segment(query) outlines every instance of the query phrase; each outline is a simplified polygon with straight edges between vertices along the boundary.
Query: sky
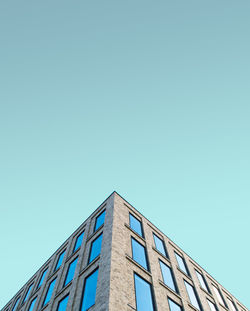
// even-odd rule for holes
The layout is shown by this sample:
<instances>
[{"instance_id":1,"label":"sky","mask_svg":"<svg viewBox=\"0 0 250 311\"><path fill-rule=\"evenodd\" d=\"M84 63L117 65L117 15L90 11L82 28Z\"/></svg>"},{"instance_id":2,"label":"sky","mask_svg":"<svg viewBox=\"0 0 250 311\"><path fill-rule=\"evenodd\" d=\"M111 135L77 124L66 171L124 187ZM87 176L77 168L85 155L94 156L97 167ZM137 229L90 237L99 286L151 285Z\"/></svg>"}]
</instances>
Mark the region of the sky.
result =
<instances>
[{"instance_id":1,"label":"sky","mask_svg":"<svg viewBox=\"0 0 250 311\"><path fill-rule=\"evenodd\" d=\"M250 97L249 93L250 75L250 35L250 0L170 0L105 0L80 1L50 0L10 0L0 2L0 227L1 245L0 268L1 282L0 308L4 306L79 225L115 190L120 194L185 251L246 306L250 307L249 283L250 153Z\"/></svg>"}]
</instances>

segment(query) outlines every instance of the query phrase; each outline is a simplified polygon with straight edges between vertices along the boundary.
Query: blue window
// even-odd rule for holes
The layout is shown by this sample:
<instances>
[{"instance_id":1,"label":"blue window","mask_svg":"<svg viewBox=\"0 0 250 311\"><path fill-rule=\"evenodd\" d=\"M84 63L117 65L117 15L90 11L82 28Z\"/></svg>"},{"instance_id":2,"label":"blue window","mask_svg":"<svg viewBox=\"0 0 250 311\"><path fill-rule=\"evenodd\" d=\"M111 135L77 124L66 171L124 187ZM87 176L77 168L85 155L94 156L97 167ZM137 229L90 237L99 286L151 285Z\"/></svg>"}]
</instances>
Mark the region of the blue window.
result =
<instances>
[{"instance_id":1,"label":"blue window","mask_svg":"<svg viewBox=\"0 0 250 311\"><path fill-rule=\"evenodd\" d=\"M20 296L16 301L12 311L16 311L18 305L20 300Z\"/></svg>"},{"instance_id":2,"label":"blue window","mask_svg":"<svg viewBox=\"0 0 250 311\"><path fill-rule=\"evenodd\" d=\"M81 307L81 311L86 311L92 306L95 304L96 289L97 285L98 273L98 269L97 269L85 279L85 281L83 295Z\"/></svg>"},{"instance_id":3,"label":"blue window","mask_svg":"<svg viewBox=\"0 0 250 311\"><path fill-rule=\"evenodd\" d=\"M199 310L201 310L200 305L198 301L198 300L194 287L188 283L189 282L184 281L186 288L190 301L193 306Z\"/></svg>"},{"instance_id":4,"label":"blue window","mask_svg":"<svg viewBox=\"0 0 250 311\"><path fill-rule=\"evenodd\" d=\"M84 232L83 232L77 237L73 251L74 252L80 248L81 246L84 235Z\"/></svg>"},{"instance_id":5,"label":"blue window","mask_svg":"<svg viewBox=\"0 0 250 311\"><path fill-rule=\"evenodd\" d=\"M46 295L44 300L43 305L44 306L49 302L53 293L54 287L56 282L56 278L50 282Z\"/></svg>"},{"instance_id":6,"label":"blue window","mask_svg":"<svg viewBox=\"0 0 250 311\"><path fill-rule=\"evenodd\" d=\"M209 290L206 282L203 275L199 272L196 270L195 269L196 274L202 288L208 292L209 292Z\"/></svg>"},{"instance_id":7,"label":"blue window","mask_svg":"<svg viewBox=\"0 0 250 311\"><path fill-rule=\"evenodd\" d=\"M77 263L78 257L74 259L70 264L68 268L67 274L64 282L64 286L65 286L70 282L71 282L74 276L75 270Z\"/></svg>"},{"instance_id":8,"label":"blue window","mask_svg":"<svg viewBox=\"0 0 250 311\"><path fill-rule=\"evenodd\" d=\"M169 298L168 299L168 300L170 311L182 311L182 307L178 304L174 302L174 301Z\"/></svg>"},{"instance_id":9,"label":"blue window","mask_svg":"<svg viewBox=\"0 0 250 311\"><path fill-rule=\"evenodd\" d=\"M155 310L153 302L152 291L152 289L150 283L149 283L136 274L134 274L135 287L136 303L136 310L139 311L153 311Z\"/></svg>"},{"instance_id":10,"label":"blue window","mask_svg":"<svg viewBox=\"0 0 250 311\"><path fill-rule=\"evenodd\" d=\"M177 292L177 291L173 275L172 269L161 261L160 260L160 265L163 279L164 283L174 291Z\"/></svg>"},{"instance_id":11,"label":"blue window","mask_svg":"<svg viewBox=\"0 0 250 311\"><path fill-rule=\"evenodd\" d=\"M167 256L166 250L163 242L159 237L154 234L153 233L155 244L156 249L165 256Z\"/></svg>"},{"instance_id":12,"label":"blue window","mask_svg":"<svg viewBox=\"0 0 250 311\"><path fill-rule=\"evenodd\" d=\"M105 218L105 211L106 213L105 209L99 216L98 215L96 219L94 231L98 230L98 228L99 228L104 224Z\"/></svg>"},{"instance_id":13,"label":"blue window","mask_svg":"<svg viewBox=\"0 0 250 311\"><path fill-rule=\"evenodd\" d=\"M40 288L45 278L46 274L48 270L48 268L45 270L44 270L41 277L38 285L37 288Z\"/></svg>"},{"instance_id":14,"label":"blue window","mask_svg":"<svg viewBox=\"0 0 250 311\"><path fill-rule=\"evenodd\" d=\"M36 296L31 302L30 306L29 307L28 311L32 311L35 305L37 298Z\"/></svg>"},{"instance_id":15,"label":"blue window","mask_svg":"<svg viewBox=\"0 0 250 311\"><path fill-rule=\"evenodd\" d=\"M130 224L131 229L135 231L137 233L142 237L143 237L142 226L141 221L140 221L131 214L129 214Z\"/></svg>"},{"instance_id":16,"label":"blue window","mask_svg":"<svg viewBox=\"0 0 250 311\"><path fill-rule=\"evenodd\" d=\"M207 302L209 306L211 311L217 311L217 308L214 303L213 303L209 300L207 298Z\"/></svg>"},{"instance_id":17,"label":"blue window","mask_svg":"<svg viewBox=\"0 0 250 311\"><path fill-rule=\"evenodd\" d=\"M219 289L213 285L212 286L219 302L221 304L226 307L226 305L224 301L224 299Z\"/></svg>"},{"instance_id":18,"label":"blue window","mask_svg":"<svg viewBox=\"0 0 250 311\"><path fill-rule=\"evenodd\" d=\"M183 256L182 258L179 254L175 253L176 259L178 263L179 268L186 274L189 275L189 273L185 262L183 258Z\"/></svg>"},{"instance_id":19,"label":"blue window","mask_svg":"<svg viewBox=\"0 0 250 311\"><path fill-rule=\"evenodd\" d=\"M92 262L95 258L99 256L101 251L102 238L102 234L98 236L91 244L90 254L88 263Z\"/></svg>"},{"instance_id":20,"label":"blue window","mask_svg":"<svg viewBox=\"0 0 250 311\"><path fill-rule=\"evenodd\" d=\"M138 242L133 238L131 236L132 244L132 256L134 260L147 270L148 270L148 266L146 254L145 247Z\"/></svg>"},{"instance_id":21,"label":"blue window","mask_svg":"<svg viewBox=\"0 0 250 311\"><path fill-rule=\"evenodd\" d=\"M68 301L69 295L65 296L59 303L57 309L57 311L66 311Z\"/></svg>"},{"instance_id":22,"label":"blue window","mask_svg":"<svg viewBox=\"0 0 250 311\"><path fill-rule=\"evenodd\" d=\"M33 284L31 284L28 289L22 303L25 303L29 296L33 286Z\"/></svg>"},{"instance_id":23,"label":"blue window","mask_svg":"<svg viewBox=\"0 0 250 311\"><path fill-rule=\"evenodd\" d=\"M58 270L62 263L66 250L65 250L59 255L58 260L56 266L55 271Z\"/></svg>"}]
</instances>

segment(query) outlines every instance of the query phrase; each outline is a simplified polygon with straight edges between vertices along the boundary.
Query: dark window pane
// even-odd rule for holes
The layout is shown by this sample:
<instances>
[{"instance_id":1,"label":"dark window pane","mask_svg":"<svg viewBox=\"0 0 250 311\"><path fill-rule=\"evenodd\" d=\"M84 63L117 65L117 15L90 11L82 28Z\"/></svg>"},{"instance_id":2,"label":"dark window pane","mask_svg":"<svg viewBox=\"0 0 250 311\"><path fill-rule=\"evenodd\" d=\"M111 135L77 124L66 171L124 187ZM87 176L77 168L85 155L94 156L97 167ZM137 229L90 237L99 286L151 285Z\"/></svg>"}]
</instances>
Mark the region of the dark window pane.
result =
<instances>
[{"instance_id":1,"label":"dark window pane","mask_svg":"<svg viewBox=\"0 0 250 311\"><path fill-rule=\"evenodd\" d=\"M200 310L200 306L198 302L196 294L192 285L191 286L188 282L184 281L186 288L191 304L199 310Z\"/></svg>"},{"instance_id":2,"label":"dark window pane","mask_svg":"<svg viewBox=\"0 0 250 311\"><path fill-rule=\"evenodd\" d=\"M189 275L184 259L179 255L176 253L175 252L176 259L178 263L179 268L186 274Z\"/></svg>"},{"instance_id":3,"label":"dark window pane","mask_svg":"<svg viewBox=\"0 0 250 311\"><path fill-rule=\"evenodd\" d=\"M47 304L50 300L53 293L54 288L56 280L55 278L53 281L52 280L48 288L45 299L44 300L43 306Z\"/></svg>"},{"instance_id":4,"label":"dark window pane","mask_svg":"<svg viewBox=\"0 0 250 311\"><path fill-rule=\"evenodd\" d=\"M92 306L95 304L96 289L97 285L98 273L98 269L86 278L85 283L83 297L82 302L81 311L86 311Z\"/></svg>"},{"instance_id":5,"label":"dark window pane","mask_svg":"<svg viewBox=\"0 0 250 311\"><path fill-rule=\"evenodd\" d=\"M154 308L153 302L151 285L146 281L140 277L136 274L134 274L135 283L136 303L136 307L137 311L152 311L156 310Z\"/></svg>"},{"instance_id":6,"label":"dark window pane","mask_svg":"<svg viewBox=\"0 0 250 311\"><path fill-rule=\"evenodd\" d=\"M100 235L92 242L91 247L89 261L89 263L93 261L96 257L98 257L101 251L102 238L102 234Z\"/></svg>"},{"instance_id":7,"label":"dark window pane","mask_svg":"<svg viewBox=\"0 0 250 311\"><path fill-rule=\"evenodd\" d=\"M208 293L209 291L203 275L199 272L196 270L195 269L196 274L202 288L206 290Z\"/></svg>"},{"instance_id":8,"label":"dark window pane","mask_svg":"<svg viewBox=\"0 0 250 311\"><path fill-rule=\"evenodd\" d=\"M104 224L105 218L105 209L96 219L95 227L94 231L95 231Z\"/></svg>"},{"instance_id":9,"label":"dark window pane","mask_svg":"<svg viewBox=\"0 0 250 311\"><path fill-rule=\"evenodd\" d=\"M166 252L163 241L154 234L153 233L155 244L156 249L160 252L165 256L166 256Z\"/></svg>"},{"instance_id":10,"label":"dark window pane","mask_svg":"<svg viewBox=\"0 0 250 311\"><path fill-rule=\"evenodd\" d=\"M130 224L131 229L132 229L136 232L141 236L143 236L142 231L142 225L140 221L136 218L133 215L129 214Z\"/></svg>"},{"instance_id":11,"label":"dark window pane","mask_svg":"<svg viewBox=\"0 0 250 311\"><path fill-rule=\"evenodd\" d=\"M57 311L66 311L68 301L69 295L68 295L62 299L59 303L58 306Z\"/></svg>"},{"instance_id":12,"label":"dark window pane","mask_svg":"<svg viewBox=\"0 0 250 311\"><path fill-rule=\"evenodd\" d=\"M67 274L65 279L64 286L65 286L70 282L71 282L74 276L75 270L77 263L78 258L79 257L75 258L75 260L71 262L68 268Z\"/></svg>"},{"instance_id":13,"label":"dark window pane","mask_svg":"<svg viewBox=\"0 0 250 311\"><path fill-rule=\"evenodd\" d=\"M142 245L133 238L131 238L132 240L132 253L133 259L137 262L143 267L147 270L148 270L148 266L147 262L145 249L143 245Z\"/></svg>"},{"instance_id":14,"label":"dark window pane","mask_svg":"<svg viewBox=\"0 0 250 311\"><path fill-rule=\"evenodd\" d=\"M182 307L170 299L168 297L169 308L170 306L170 311L182 311Z\"/></svg>"},{"instance_id":15,"label":"dark window pane","mask_svg":"<svg viewBox=\"0 0 250 311\"><path fill-rule=\"evenodd\" d=\"M32 283L29 287L23 300L23 303L25 303L28 298L30 293L32 289L33 284Z\"/></svg>"},{"instance_id":16,"label":"dark window pane","mask_svg":"<svg viewBox=\"0 0 250 311\"><path fill-rule=\"evenodd\" d=\"M37 297L33 299L28 310L28 311L32 311L35 305L37 298Z\"/></svg>"},{"instance_id":17,"label":"dark window pane","mask_svg":"<svg viewBox=\"0 0 250 311\"><path fill-rule=\"evenodd\" d=\"M16 301L12 311L16 311L17 308L20 300L20 296Z\"/></svg>"},{"instance_id":18,"label":"dark window pane","mask_svg":"<svg viewBox=\"0 0 250 311\"><path fill-rule=\"evenodd\" d=\"M82 232L77 238L75 244L73 252L74 252L81 247L82 241L84 236L84 232Z\"/></svg>"},{"instance_id":19,"label":"dark window pane","mask_svg":"<svg viewBox=\"0 0 250 311\"><path fill-rule=\"evenodd\" d=\"M59 256L55 270L59 269L59 268L61 265L66 251L65 249Z\"/></svg>"},{"instance_id":20,"label":"dark window pane","mask_svg":"<svg viewBox=\"0 0 250 311\"><path fill-rule=\"evenodd\" d=\"M42 284L45 278L46 274L48 270L47 268L46 270L44 270L40 279L40 281L37 287L37 288L41 288L40 287Z\"/></svg>"},{"instance_id":21,"label":"dark window pane","mask_svg":"<svg viewBox=\"0 0 250 311\"><path fill-rule=\"evenodd\" d=\"M176 288L173 277L172 271L170 267L169 267L161 261L160 260L160 265L162 273L164 283L169 287L176 292Z\"/></svg>"}]
</instances>

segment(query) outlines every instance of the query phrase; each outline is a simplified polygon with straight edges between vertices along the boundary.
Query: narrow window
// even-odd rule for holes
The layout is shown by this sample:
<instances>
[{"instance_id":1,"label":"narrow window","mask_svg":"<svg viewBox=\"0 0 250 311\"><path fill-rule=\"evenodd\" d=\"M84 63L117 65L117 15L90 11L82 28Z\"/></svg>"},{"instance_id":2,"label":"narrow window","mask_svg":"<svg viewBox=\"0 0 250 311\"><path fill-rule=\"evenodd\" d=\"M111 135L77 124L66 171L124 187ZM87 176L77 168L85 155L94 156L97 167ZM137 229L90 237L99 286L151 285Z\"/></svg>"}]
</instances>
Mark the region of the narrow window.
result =
<instances>
[{"instance_id":1,"label":"narrow window","mask_svg":"<svg viewBox=\"0 0 250 311\"><path fill-rule=\"evenodd\" d=\"M74 276L75 270L77 263L78 257L74 259L70 264L68 268L68 269L64 283L64 287L65 286L72 281L72 280Z\"/></svg>"},{"instance_id":2,"label":"narrow window","mask_svg":"<svg viewBox=\"0 0 250 311\"><path fill-rule=\"evenodd\" d=\"M98 273L98 269L97 269L85 279L85 281L83 295L81 306L81 311L85 311L89 310L89 308L95 304L96 289L97 285Z\"/></svg>"},{"instance_id":3,"label":"narrow window","mask_svg":"<svg viewBox=\"0 0 250 311\"><path fill-rule=\"evenodd\" d=\"M182 311L182 307L178 304L174 302L174 301L169 298L168 299L168 300L170 311Z\"/></svg>"},{"instance_id":4,"label":"narrow window","mask_svg":"<svg viewBox=\"0 0 250 311\"><path fill-rule=\"evenodd\" d=\"M186 274L189 275L189 274L184 258L180 256L180 255L175 252L176 259L178 263L179 268Z\"/></svg>"},{"instance_id":5,"label":"narrow window","mask_svg":"<svg viewBox=\"0 0 250 311\"><path fill-rule=\"evenodd\" d=\"M43 305L44 306L49 302L53 293L54 288L56 280L56 278L50 282L46 295L44 300Z\"/></svg>"},{"instance_id":6,"label":"narrow window","mask_svg":"<svg viewBox=\"0 0 250 311\"><path fill-rule=\"evenodd\" d=\"M174 291L177 292L177 291L173 275L172 269L161 261L160 260L160 264L163 280L163 282Z\"/></svg>"},{"instance_id":7,"label":"narrow window","mask_svg":"<svg viewBox=\"0 0 250 311\"><path fill-rule=\"evenodd\" d=\"M57 311L66 311L68 301L69 295L66 296L61 300L60 301L57 308Z\"/></svg>"},{"instance_id":8,"label":"narrow window","mask_svg":"<svg viewBox=\"0 0 250 311\"><path fill-rule=\"evenodd\" d=\"M131 236L132 244L132 256L134 260L147 270L148 270L148 266L146 254L145 247L138 242L133 238Z\"/></svg>"},{"instance_id":9,"label":"narrow window","mask_svg":"<svg viewBox=\"0 0 250 311\"><path fill-rule=\"evenodd\" d=\"M101 251L102 238L102 234L98 236L91 244L90 254L88 263L92 262L95 258L99 256Z\"/></svg>"},{"instance_id":10,"label":"narrow window","mask_svg":"<svg viewBox=\"0 0 250 311\"><path fill-rule=\"evenodd\" d=\"M184 281L186 288L191 304L199 310L201 310L200 305L198 301L196 293L193 286L188 283L189 282Z\"/></svg>"},{"instance_id":11,"label":"narrow window","mask_svg":"<svg viewBox=\"0 0 250 311\"><path fill-rule=\"evenodd\" d=\"M209 300L207 298L207 301L211 311L218 311L214 303L213 303Z\"/></svg>"},{"instance_id":12,"label":"narrow window","mask_svg":"<svg viewBox=\"0 0 250 311\"><path fill-rule=\"evenodd\" d=\"M153 233L154 240L156 249L165 256L167 256L166 251L164 244L164 242L157 236Z\"/></svg>"},{"instance_id":13,"label":"narrow window","mask_svg":"<svg viewBox=\"0 0 250 311\"><path fill-rule=\"evenodd\" d=\"M32 311L35 305L37 298L36 296L31 302L30 306L29 307L28 311Z\"/></svg>"},{"instance_id":14,"label":"narrow window","mask_svg":"<svg viewBox=\"0 0 250 311\"><path fill-rule=\"evenodd\" d=\"M20 296L16 301L14 306L12 310L12 311L16 311L17 308L20 300Z\"/></svg>"},{"instance_id":15,"label":"narrow window","mask_svg":"<svg viewBox=\"0 0 250 311\"><path fill-rule=\"evenodd\" d=\"M221 294L218 288L213 285L212 286L216 295L218 299L219 303L226 307L226 306L223 299Z\"/></svg>"},{"instance_id":16,"label":"narrow window","mask_svg":"<svg viewBox=\"0 0 250 311\"><path fill-rule=\"evenodd\" d=\"M48 268L44 270L41 277L38 285L37 288L40 288L45 278L46 274L48 270Z\"/></svg>"},{"instance_id":17,"label":"narrow window","mask_svg":"<svg viewBox=\"0 0 250 311\"><path fill-rule=\"evenodd\" d=\"M55 271L58 270L62 263L66 250L65 250L59 255L58 260L56 266Z\"/></svg>"},{"instance_id":18,"label":"narrow window","mask_svg":"<svg viewBox=\"0 0 250 311\"><path fill-rule=\"evenodd\" d=\"M84 235L84 232L83 232L77 237L73 251L74 252L80 248L81 246Z\"/></svg>"},{"instance_id":19,"label":"narrow window","mask_svg":"<svg viewBox=\"0 0 250 311\"><path fill-rule=\"evenodd\" d=\"M134 274L135 287L136 303L136 310L139 311L154 311L155 309L154 307L152 293L152 289L151 284L146 281L136 274Z\"/></svg>"},{"instance_id":20,"label":"narrow window","mask_svg":"<svg viewBox=\"0 0 250 311\"><path fill-rule=\"evenodd\" d=\"M135 231L137 233L142 237L143 237L142 228L142 226L141 221L140 221L131 214L129 214L130 225L131 229Z\"/></svg>"},{"instance_id":21,"label":"narrow window","mask_svg":"<svg viewBox=\"0 0 250 311\"><path fill-rule=\"evenodd\" d=\"M196 270L195 269L196 274L202 288L208 292L209 292L209 290L206 282L203 275L199 272Z\"/></svg>"},{"instance_id":22,"label":"narrow window","mask_svg":"<svg viewBox=\"0 0 250 311\"><path fill-rule=\"evenodd\" d=\"M99 216L98 215L96 219L94 231L98 230L98 228L99 228L104 224L105 218L105 209Z\"/></svg>"},{"instance_id":23,"label":"narrow window","mask_svg":"<svg viewBox=\"0 0 250 311\"><path fill-rule=\"evenodd\" d=\"M231 310L233 311L237 311L237 310L232 300L228 298L227 299L227 300Z\"/></svg>"},{"instance_id":24,"label":"narrow window","mask_svg":"<svg viewBox=\"0 0 250 311\"><path fill-rule=\"evenodd\" d=\"M33 284L31 284L28 289L22 303L25 303L29 296L33 286Z\"/></svg>"}]
</instances>

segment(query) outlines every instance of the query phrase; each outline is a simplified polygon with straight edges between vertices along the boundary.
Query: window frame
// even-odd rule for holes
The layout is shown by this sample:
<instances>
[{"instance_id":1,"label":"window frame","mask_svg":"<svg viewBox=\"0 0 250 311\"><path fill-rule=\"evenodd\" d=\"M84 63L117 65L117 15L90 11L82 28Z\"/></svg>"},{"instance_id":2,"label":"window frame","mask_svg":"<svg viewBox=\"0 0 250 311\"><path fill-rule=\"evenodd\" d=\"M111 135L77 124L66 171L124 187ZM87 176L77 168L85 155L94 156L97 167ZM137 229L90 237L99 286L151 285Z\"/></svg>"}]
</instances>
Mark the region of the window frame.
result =
<instances>
[{"instance_id":1,"label":"window frame","mask_svg":"<svg viewBox=\"0 0 250 311\"><path fill-rule=\"evenodd\" d=\"M21 295L19 296L18 296L14 302L14 304L12 310L12 311L16 311L17 308L20 303L21 299Z\"/></svg>"},{"instance_id":2,"label":"window frame","mask_svg":"<svg viewBox=\"0 0 250 311\"><path fill-rule=\"evenodd\" d=\"M28 311L30 311L31 306L34 300L35 300L35 302L33 308L34 308L37 302L37 300L38 296L36 296L30 301L29 306L27 310Z\"/></svg>"},{"instance_id":3,"label":"window frame","mask_svg":"<svg viewBox=\"0 0 250 311\"><path fill-rule=\"evenodd\" d=\"M94 229L93 233L94 233L99 230L102 226L104 226L105 221L106 217L106 208L99 213L98 214L95 218ZM96 227L98 218L103 214L104 212L105 214L103 224L101 224L97 229Z\"/></svg>"},{"instance_id":4,"label":"window frame","mask_svg":"<svg viewBox=\"0 0 250 311\"><path fill-rule=\"evenodd\" d=\"M176 302L168 296L167 297L169 309L171 311L171 307L169 303L169 301L171 301L175 304L180 307L180 311L183 311L183 306Z\"/></svg>"},{"instance_id":5,"label":"window frame","mask_svg":"<svg viewBox=\"0 0 250 311\"><path fill-rule=\"evenodd\" d=\"M149 273L150 271L150 269L148 257L147 250L146 246L145 246L139 242L132 236L131 237L131 245L132 259L144 269L148 271ZM147 268L143 267L139 262L134 259L133 243L132 240L133 240L141 246L143 247L144 251L146 264Z\"/></svg>"},{"instance_id":6,"label":"window frame","mask_svg":"<svg viewBox=\"0 0 250 311\"><path fill-rule=\"evenodd\" d=\"M68 293L65 295L58 301L56 311L60 310L59 309L60 304L66 297L69 298L70 293ZM66 310L67 310L68 302L67 300Z\"/></svg>"},{"instance_id":7,"label":"window frame","mask_svg":"<svg viewBox=\"0 0 250 311\"><path fill-rule=\"evenodd\" d=\"M158 235L153 232L153 236L154 244L155 248L157 251L158 252L166 258L169 259L169 257L167 249L165 243L165 241L158 236ZM157 238L162 242L163 248L165 252L165 254L164 254L159 250L158 249L155 241L155 237Z\"/></svg>"},{"instance_id":8,"label":"window frame","mask_svg":"<svg viewBox=\"0 0 250 311\"><path fill-rule=\"evenodd\" d=\"M40 276L38 284L36 288L37 289L41 288L41 287L43 284L45 279L48 272L49 267L48 266L44 269L43 270ZM45 276L44 274L45 272ZM42 284L41 282L42 280Z\"/></svg>"},{"instance_id":9,"label":"window frame","mask_svg":"<svg viewBox=\"0 0 250 311\"><path fill-rule=\"evenodd\" d=\"M65 276L63 284L63 288L66 286L70 283L71 283L75 275L76 267L77 269L78 259L79 257L77 256L72 260L71 261L68 265L66 274L65 275ZM66 283L67 277L68 277L68 273L72 263L75 262L76 260L76 265L74 269L74 273L72 279Z\"/></svg>"},{"instance_id":10,"label":"window frame","mask_svg":"<svg viewBox=\"0 0 250 311\"><path fill-rule=\"evenodd\" d=\"M81 249L83 241L85 234L85 230L82 230L79 234L75 235L75 241L74 246L72 252L72 254L79 250L80 249ZM81 235L83 235L82 238L82 240L80 246L79 246L76 248L78 240L79 239Z\"/></svg>"},{"instance_id":11,"label":"window frame","mask_svg":"<svg viewBox=\"0 0 250 311\"><path fill-rule=\"evenodd\" d=\"M196 289L194 285L189 282L184 279L183 279L186 291L187 294L189 299L189 303L195 308L200 311L203 311L203 307L200 300L199 296ZM186 284L187 284L191 287L192 287L194 294L198 304L199 308L196 307L191 301L191 300Z\"/></svg>"},{"instance_id":12,"label":"window frame","mask_svg":"<svg viewBox=\"0 0 250 311\"><path fill-rule=\"evenodd\" d=\"M202 273L195 268L194 268L197 278L199 282L200 287L208 293L211 294L211 291L205 278L203 274L204 273ZM198 274L200 275L203 280L204 283L206 288L203 287L198 276Z\"/></svg>"},{"instance_id":13,"label":"window frame","mask_svg":"<svg viewBox=\"0 0 250 311\"><path fill-rule=\"evenodd\" d=\"M54 291L56 283L57 277L54 278L50 281L46 290L46 294L45 294L41 308L43 308L48 305L50 301ZM45 305L45 303L46 297L47 299L48 292L50 288L51 284L54 282L55 280L55 282L51 296L48 302L47 301Z\"/></svg>"},{"instance_id":14,"label":"window frame","mask_svg":"<svg viewBox=\"0 0 250 311\"><path fill-rule=\"evenodd\" d=\"M24 296L22 300L21 305L24 305L28 300L31 294L33 288L34 282L33 280L28 286L27 290L25 292Z\"/></svg>"},{"instance_id":15,"label":"window frame","mask_svg":"<svg viewBox=\"0 0 250 311\"><path fill-rule=\"evenodd\" d=\"M171 266L169 266L165 263L159 258L158 259L161 272L162 280L162 281L164 284L165 285L173 291L178 294L180 293L179 290L176 279L175 275ZM163 274L161 266L161 262L162 263L170 269L170 274L171 274L175 289L176 290L174 290L165 283Z\"/></svg>"},{"instance_id":16,"label":"window frame","mask_svg":"<svg viewBox=\"0 0 250 311\"><path fill-rule=\"evenodd\" d=\"M87 265L88 265L94 261L94 260L100 256L102 248L102 243L101 241L101 246L99 255L95 257L95 258L90 261L90 259L92 251L93 244L101 235L102 237L102 242L103 240L103 232L102 232L96 236L95 239L93 239L90 243L89 253L88 258Z\"/></svg>"},{"instance_id":17,"label":"window frame","mask_svg":"<svg viewBox=\"0 0 250 311\"><path fill-rule=\"evenodd\" d=\"M60 268L63 262L65 254L66 254L66 249L67 251L66 247L64 250L58 253L57 257L56 266L55 264L54 272L58 271ZM62 254L63 254L63 258L59 267L57 267L59 262L59 260Z\"/></svg>"},{"instance_id":18,"label":"window frame","mask_svg":"<svg viewBox=\"0 0 250 311\"><path fill-rule=\"evenodd\" d=\"M97 271L98 271L96 286L95 293L95 303L88 308L88 310L96 304L96 295L98 283L99 273L99 267L98 265L95 269L88 274L87 274L85 278L84 277L83 288L81 297L81 301L79 311L83 310L82 309L84 298L85 291L86 287L86 283L87 279Z\"/></svg>"},{"instance_id":19,"label":"window frame","mask_svg":"<svg viewBox=\"0 0 250 311\"><path fill-rule=\"evenodd\" d=\"M191 277L190 272L185 259L184 257L175 251L174 251L177 264L177 268L182 272L189 277ZM178 259L177 255L178 256L182 259L184 266L186 270L187 271L183 271L180 266L177 257Z\"/></svg>"},{"instance_id":20,"label":"window frame","mask_svg":"<svg viewBox=\"0 0 250 311\"><path fill-rule=\"evenodd\" d=\"M143 228L142 221L140 220L130 212L129 211L129 225L130 229L144 239L145 237ZM140 224L141 230L141 234L140 234L131 227L131 219L130 217L132 217L137 220Z\"/></svg>"}]
</instances>

